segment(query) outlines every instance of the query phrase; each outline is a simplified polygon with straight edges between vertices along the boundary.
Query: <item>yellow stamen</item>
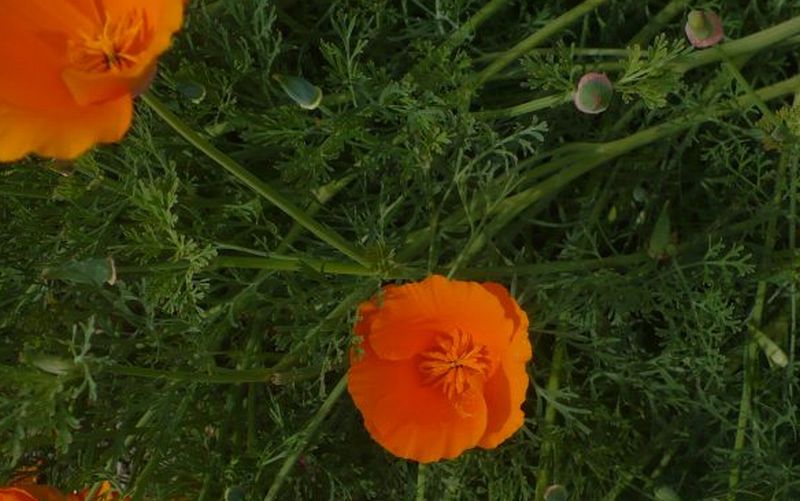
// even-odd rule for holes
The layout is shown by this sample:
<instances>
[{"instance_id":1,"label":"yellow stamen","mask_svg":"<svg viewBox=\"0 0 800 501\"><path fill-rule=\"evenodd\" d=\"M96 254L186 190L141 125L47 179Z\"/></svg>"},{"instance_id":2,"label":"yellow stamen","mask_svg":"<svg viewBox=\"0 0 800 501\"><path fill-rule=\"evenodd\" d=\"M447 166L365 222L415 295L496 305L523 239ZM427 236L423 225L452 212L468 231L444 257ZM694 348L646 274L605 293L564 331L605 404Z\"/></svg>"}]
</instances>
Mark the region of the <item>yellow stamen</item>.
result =
<instances>
[{"instance_id":1,"label":"yellow stamen","mask_svg":"<svg viewBox=\"0 0 800 501\"><path fill-rule=\"evenodd\" d=\"M75 39L69 41L69 57L73 67L80 70L93 73L116 72L131 68L137 64L139 55L147 45L152 33L145 12L141 10L132 10L117 18L112 18L102 13L102 26L90 33L82 33Z\"/></svg>"},{"instance_id":2,"label":"yellow stamen","mask_svg":"<svg viewBox=\"0 0 800 501\"><path fill-rule=\"evenodd\" d=\"M453 399L471 388L474 383L485 378L491 365L485 347L474 344L470 335L459 330L438 339L435 347L421 355L422 360L419 366L428 383L441 386L444 393L449 399Z\"/></svg>"}]
</instances>

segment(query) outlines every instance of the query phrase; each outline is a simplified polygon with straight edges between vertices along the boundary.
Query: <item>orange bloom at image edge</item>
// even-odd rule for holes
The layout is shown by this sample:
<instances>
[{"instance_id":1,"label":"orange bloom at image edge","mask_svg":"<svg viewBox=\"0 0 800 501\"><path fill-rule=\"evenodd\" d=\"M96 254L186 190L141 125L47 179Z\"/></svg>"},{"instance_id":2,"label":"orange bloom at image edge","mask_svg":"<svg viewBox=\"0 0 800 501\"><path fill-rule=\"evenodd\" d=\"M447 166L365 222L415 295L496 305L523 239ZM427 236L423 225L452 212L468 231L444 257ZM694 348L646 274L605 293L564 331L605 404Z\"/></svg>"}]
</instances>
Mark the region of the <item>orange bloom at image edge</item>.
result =
<instances>
[{"instance_id":1,"label":"orange bloom at image edge","mask_svg":"<svg viewBox=\"0 0 800 501\"><path fill-rule=\"evenodd\" d=\"M348 377L348 390L355 404L362 414L367 430L375 440L394 455L425 463L454 457L473 447L494 448L523 426L524 415L521 409L529 382L525 364L533 357L528 334L528 318L504 287L498 284L449 280L441 276L432 276L422 281L399 286L385 286L382 296L360 304L355 333L362 342L351 354L351 366Z\"/></svg>"},{"instance_id":2,"label":"orange bloom at image edge","mask_svg":"<svg viewBox=\"0 0 800 501\"><path fill-rule=\"evenodd\" d=\"M124 135L131 123L133 97L144 90L154 75L157 57L169 48L172 36L183 24L184 0L4 0L0 26L0 161L14 161L32 153L62 159L73 159L96 144L119 141Z\"/></svg>"},{"instance_id":3,"label":"orange bloom at image edge","mask_svg":"<svg viewBox=\"0 0 800 501\"><path fill-rule=\"evenodd\" d=\"M90 489L86 489L78 493L65 495L53 487L44 485L30 485L26 484L9 487L0 487L0 501L87 501L90 493ZM119 495L113 489L109 482L103 482L94 497L94 501L119 501Z\"/></svg>"}]
</instances>

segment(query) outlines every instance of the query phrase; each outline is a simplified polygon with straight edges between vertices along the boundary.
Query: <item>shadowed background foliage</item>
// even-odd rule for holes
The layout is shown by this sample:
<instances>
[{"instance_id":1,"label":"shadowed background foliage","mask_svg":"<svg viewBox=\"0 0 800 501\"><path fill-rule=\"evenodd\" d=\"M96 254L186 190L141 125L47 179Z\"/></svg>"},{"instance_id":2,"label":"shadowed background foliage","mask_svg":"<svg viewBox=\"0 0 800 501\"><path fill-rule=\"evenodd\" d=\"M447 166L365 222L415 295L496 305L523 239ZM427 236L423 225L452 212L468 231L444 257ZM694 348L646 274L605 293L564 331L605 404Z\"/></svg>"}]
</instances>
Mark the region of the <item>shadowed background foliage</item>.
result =
<instances>
[{"instance_id":1,"label":"shadowed background foliage","mask_svg":"<svg viewBox=\"0 0 800 501\"><path fill-rule=\"evenodd\" d=\"M39 460L45 480L67 490L108 478L138 499L265 499L374 499L515 500L541 498L549 484L563 484L575 500L797 499L800 495L797 430L796 296L796 217L799 110L795 105L800 2L747 0L697 3L721 12L728 40L722 49L691 51L683 35L686 1L338 0L327 2L220 0L191 2L186 26L162 64L151 93L211 143L353 245L367 263L357 263L308 232L182 139L141 100L133 129L123 143L98 149L71 164L32 159L0 170L0 479ZM345 374L355 306L388 282L432 273L504 283L531 317L534 354L524 428L495 451L476 450L418 473L416 465L390 456L368 437L356 410L337 382ZM576 81L587 71L605 71L616 86L610 110L598 116L580 114L569 100ZM326 95L316 111L297 107L272 76L302 76ZM519 50L515 44L538 32L542 37Z\"/></svg>"}]
</instances>

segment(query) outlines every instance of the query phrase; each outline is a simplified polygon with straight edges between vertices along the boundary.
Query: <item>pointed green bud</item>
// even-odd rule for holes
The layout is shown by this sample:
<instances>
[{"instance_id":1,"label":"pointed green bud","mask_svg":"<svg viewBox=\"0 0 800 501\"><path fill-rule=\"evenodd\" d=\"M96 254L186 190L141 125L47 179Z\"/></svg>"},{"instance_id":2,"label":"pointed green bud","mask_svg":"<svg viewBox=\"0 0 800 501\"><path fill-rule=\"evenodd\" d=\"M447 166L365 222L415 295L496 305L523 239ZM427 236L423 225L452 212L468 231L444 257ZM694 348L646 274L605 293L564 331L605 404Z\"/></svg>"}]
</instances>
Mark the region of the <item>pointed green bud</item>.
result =
<instances>
[{"instance_id":1,"label":"pointed green bud","mask_svg":"<svg viewBox=\"0 0 800 501\"><path fill-rule=\"evenodd\" d=\"M323 94L320 88L312 84L303 78L299 77L276 74L272 76L281 86L285 93L301 107L308 110L316 109L320 104L323 98Z\"/></svg>"},{"instance_id":2,"label":"pointed green bud","mask_svg":"<svg viewBox=\"0 0 800 501\"><path fill-rule=\"evenodd\" d=\"M71 361L54 356L38 354L28 355L28 361L33 365L44 372L58 376L63 376L68 374L75 368L75 364Z\"/></svg>"},{"instance_id":3,"label":"pointed green bud","mask_svg":"<svg viewBox=\"0 0 800 501\"><path fill-rule=\"evenodd\" d=\"M696 48L705 48L715 45L721 41L724 35L720 16L714 12L708 11L693 10L689 13L685 29L686 34L690 43Z\"/></svg>"},{"instance_id":4,"label":"pointed green bud","mask_svg":"<svg viewBox=\"0 0 800 501\"><path fill-rule=\"evenodd\" d=\"M597 114L605 111L608 107L613 96L613 86L611 82L605 74L593 72L584 75L580 80L576 91L573 97L574 104L579 111L589 114Z\"/></svg>"}]
</instances>

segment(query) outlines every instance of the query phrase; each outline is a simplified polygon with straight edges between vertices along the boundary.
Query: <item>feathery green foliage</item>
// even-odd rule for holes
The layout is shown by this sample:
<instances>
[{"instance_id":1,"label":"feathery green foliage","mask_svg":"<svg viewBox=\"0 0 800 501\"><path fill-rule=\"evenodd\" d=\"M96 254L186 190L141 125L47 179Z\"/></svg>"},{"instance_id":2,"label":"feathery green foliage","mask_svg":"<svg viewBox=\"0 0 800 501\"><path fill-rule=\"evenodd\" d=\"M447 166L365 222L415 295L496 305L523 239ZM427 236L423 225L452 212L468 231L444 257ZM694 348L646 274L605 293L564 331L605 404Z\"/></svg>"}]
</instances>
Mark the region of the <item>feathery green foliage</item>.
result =
<instances>
[{"instance_id":1,"label":"feathery green foliage","mask_svg":"<svg viewBox=\"0 0 800 501\"><path fill-rule=\"evenodd\" d=\"M800 454L798 445L797 238L800 2L744 0L697 3L721 12L728 42L703 51L691 50L683 35L686 1L338 0L324 1L219 0L190 2L185 29L163 61L147 102L139 100L134 128L121 144L99 148L72 164L30 158L0 172L0 480L41 459L48 482L70 490L109 478L135 499L339 499L540 500L552 484L562 484L572 500L800 500ZM345 375L356 305L388 282L434 273L505 283L531 316L534 352L524 428L496 450L476 450L418 472L416 465L390 456L369 438L356 409L337 383ZM577 80L588 71L607 72L618 92L609 110L599 116L582 115L569 102ZM189 143L157 114L161 104L256 180L237 178ZM319 108L306 110L285 93L275 74L301 77L324 93ZM294 205L282 210L250 188L260 182ZM298 222L299 213L320 225L318 231Z\"/></svg>"}]
</instances>

